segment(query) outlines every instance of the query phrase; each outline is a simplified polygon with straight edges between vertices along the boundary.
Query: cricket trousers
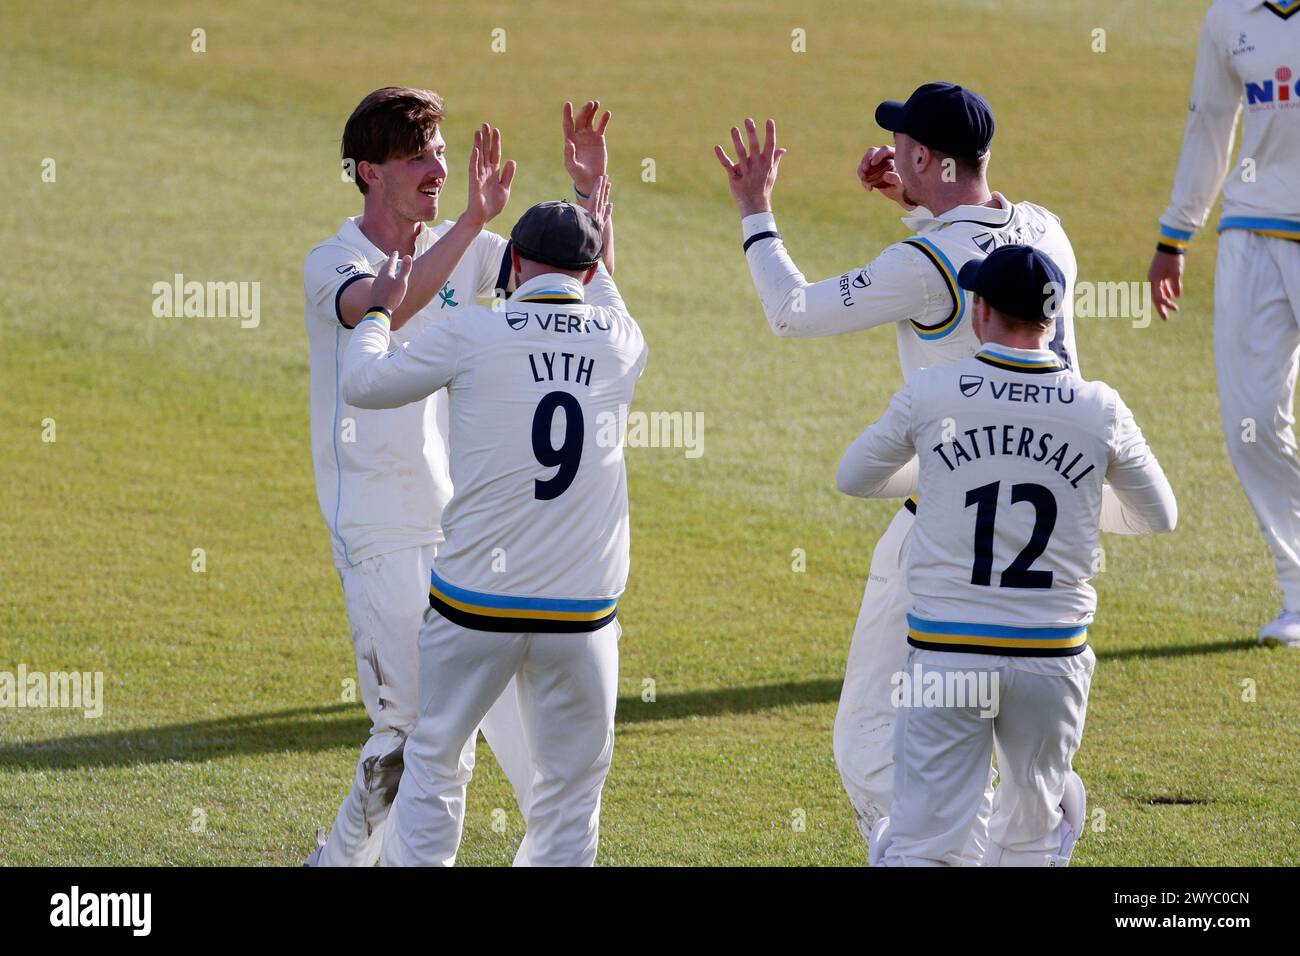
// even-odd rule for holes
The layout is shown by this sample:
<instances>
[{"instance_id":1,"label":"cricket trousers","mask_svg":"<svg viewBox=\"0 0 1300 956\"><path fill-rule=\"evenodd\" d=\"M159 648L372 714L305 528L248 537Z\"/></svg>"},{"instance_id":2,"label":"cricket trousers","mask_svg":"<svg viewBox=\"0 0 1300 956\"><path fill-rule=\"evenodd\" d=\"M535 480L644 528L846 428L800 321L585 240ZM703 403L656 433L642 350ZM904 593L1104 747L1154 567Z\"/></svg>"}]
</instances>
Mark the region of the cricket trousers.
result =
<instances>
[{"instance_id":1,"label":"cricket trousers","mask_svg":"<svg viewBox=\"0 0 1300 956\"><path fill-rule=\"evenodd\" d=\"M1230 459L1272 552L1286 610L1300 610L1300 464L1297 460L1293 408L1300 354L1300 242L1233 229L1220 234L1215 286L1214 348L1223 428Z\"/></svg>"},{"instance_id":2,"label":"cricket trousers","mask_svg":"<svg viewBox=\"0 0 1300 956\"><path fill-rule=\"evenodd\" d=\"M877 819L889 813L894 791L894 730L897 710L892 701L896 674L903 673L909 652L907 614L913 603L906 581L906 565L915 517L907 507L900 508L874 549L869 575L846 664L846 671L833 731L833 752L841 778L854 810L859 830L866 841ZM992 767L986 761L987 793L977 804L964 861L973 866L981 861L987 842L987 826L992 803Z\"/></svg>"},{"instance_id":3,"label":"cricket trousers","mask_svg":"<svg viewBox=\"0 0 1300 956\"><path fill-rule=\"evenodd\" d=\"M896 725L894 798L890 815L891 840L882 859L885 866L939 866L964 864L970 829L987 789L989 760L995 750L1000 774L993 798L985 865L1014 866L1046 866L1061 858L1069 831L1061 807L1074 756L1080 746L1095 658L1090 648L1070 657L1044 658L959 653L912 648L905 664L909 673L921 673L923 681L947 688L992 688L992 700L943 700L941 706L900 706Z\"/></svg>"},{"instance_id":4,"label":"cricket trousers","mask_svg":"<svg viewBox=\"0 0 1300 956\"><path fill-rule=\"evenodd\" d=\"M352 786L337 815L320 858L320 866L373 866L379 858L390 808L402 773L403 745L416 723L419 703L419 633L428 604L430 572L436 548L431 546L393 551L339 570L355 649L359 693L372 724L370 736L361 752ZM483 733L514 789L522 811L527 805L531 771L513 685L504 687L482 719ZM474 767L477 723L453 742L460 762L467 768Z\"/></svg>"},{"instance_id":5,"label":"cricket trousers","mask_svg":"<svg viewBox=\"0 0 1300 956\"><path fill-rule=\"evenodd\" d=\"M526 833L515 859L516 865L553 866L590 866L597 853L601 793L612 761L620 627L616 620L591 633L498 633L466 629L428 608L420 636L420 714L405 749L405 766L381 855L384 866L454 865L463 829L466 787L472 773L456 746L476 725L514 679L522 725L533 771L529 802L525 809Z\"/></svg>"}]
</instances>

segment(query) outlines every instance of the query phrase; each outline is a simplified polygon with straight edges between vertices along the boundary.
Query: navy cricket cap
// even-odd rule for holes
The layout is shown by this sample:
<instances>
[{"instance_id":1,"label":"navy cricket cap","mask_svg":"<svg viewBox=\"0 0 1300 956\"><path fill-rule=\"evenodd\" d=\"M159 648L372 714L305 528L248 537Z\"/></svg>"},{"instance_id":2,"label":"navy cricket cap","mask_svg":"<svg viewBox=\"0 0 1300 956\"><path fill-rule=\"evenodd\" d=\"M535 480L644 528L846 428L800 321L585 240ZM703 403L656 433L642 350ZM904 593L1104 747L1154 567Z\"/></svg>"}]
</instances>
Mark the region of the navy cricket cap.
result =
<instances>
[{"instance_id":1,"label":"navy cricket cap","mask_svg":"<svg viewBox=\"0 0 1300 956\"><path fill-rule=\"evenodd\" d=\"M1007 315L1033 323L1059 317L1066 289L1066 279L1059 267L1048 255L1031 246L1013 244L997 248L983 260L971 260L961 267L957 277L959 286L984 298L992 308Z\"/></svg>"},{"instance_id":2,"label":"navy cricket cap","mask_svg":"<svg viewBox=\"0 0 1300 956\"><path fill-rule=\"evenodd\" d=\"M987 152L995 131L994 117L987 101L977 93L952 83L935 82L923 85L916 89L905 103L886 101L877 106L875 117L879 126L894 133L904 133L926 146L943 153L962 158L980 158Z\"/></svg>"},{"instance_id":3,"label":"navy cricket cap","mask_svg":"<svg viewBox=\"0 0 1300 956\"><path fill-rule=\"evenodd\" d=\"M566 270L576 271L589 268L599 262L603 251L603 239L601 227L587 210L566 201L547 201L533 206L518 220L511 232L511 242L521 257Z\"/></svg>"}]
</instances>

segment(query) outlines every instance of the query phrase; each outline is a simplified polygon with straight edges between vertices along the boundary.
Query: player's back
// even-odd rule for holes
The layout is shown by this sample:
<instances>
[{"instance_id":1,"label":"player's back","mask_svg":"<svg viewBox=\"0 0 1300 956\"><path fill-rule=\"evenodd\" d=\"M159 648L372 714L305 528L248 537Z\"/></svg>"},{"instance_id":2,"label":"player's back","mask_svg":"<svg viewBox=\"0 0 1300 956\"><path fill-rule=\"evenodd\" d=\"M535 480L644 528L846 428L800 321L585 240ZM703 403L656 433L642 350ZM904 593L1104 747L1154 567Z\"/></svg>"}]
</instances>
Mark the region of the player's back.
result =
<instances>
[{"instance_id":1,"label":"player's back","mask_svg":"<svg viewBox=\"0 0 1300 956\"><path fill-rule=\"evenodd\" d=\"M629 560L629 522L623 444L620 429L646 359L645 340L602 267L586 292L595 304L584 302L584 289L577 280L554 274L527 281L501 309L472 309L456 317L459 357L449 390L452 498L444 513L445 545L436 559L433 597L441 612L460 612L460 623L483 629L487 616L515 622L514 630L547 630L546 621L572 623L607 621L626 582Z\"/></svg>"},{"instance_id":2,"label":"player's back","mask_svg":"<svg viewBox=\"0 0 1300 956\"><path fill-rule=\"evenodd\" d=\"M1048 350L1024 350L986 344L976 355L947 366L924 369L913 378L913 418L920 469L917 521L908 570L908 583L915 600L910 640L919 646L1039 655L1075 654L1086 645L1086 628L1096 608L1096 596L1088 581L1096 569L1103 482L1113 458L1118 424L1130 418L1114 388L1080 378Z\"/></svg>"},{"instance_id":3,"label":"player's back","mask_svg":"<svg viewBox=\"0 0 1300 956\"><path fill-rule=\"evenodd\" d=\"M914 322L897 324L898 348L905 381L919 368L953 362L969 356L981 347L971 326L972 298L957 286L957 274L965 263L985 257L996 249L1011 244L1029 245L1047 254L1060 268L1065 278L1060 314L1049 348L1070 368L1079 369L1073 319L1074 288L1077 274L1076 256L1058 217L1042 206L1026 201L1012 203L1000 194L994 194L1001 206L962 206L939 217L916 236L900 242L925 256L947 284L954 305L944 321L923 327Z\"/></svg>"}]
</instances>

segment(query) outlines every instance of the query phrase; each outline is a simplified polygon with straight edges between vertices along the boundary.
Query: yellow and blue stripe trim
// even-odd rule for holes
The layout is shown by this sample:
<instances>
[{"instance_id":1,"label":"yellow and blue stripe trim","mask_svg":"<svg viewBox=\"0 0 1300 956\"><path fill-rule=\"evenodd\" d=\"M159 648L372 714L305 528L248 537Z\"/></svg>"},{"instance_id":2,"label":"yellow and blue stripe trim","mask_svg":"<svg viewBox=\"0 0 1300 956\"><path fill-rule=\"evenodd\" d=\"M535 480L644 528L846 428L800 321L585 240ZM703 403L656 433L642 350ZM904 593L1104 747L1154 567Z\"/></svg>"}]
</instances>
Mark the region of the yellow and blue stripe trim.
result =
<instances>
[{"instance_id":1,"label":"yellow and blue stripe trim","mask_svg":"<svg viewBox=\"0 0 1300 956\"><path fill-rule=\"evenodd\" d=\"M1228 229L1242 229L1274 237L1300 241L1300 221L1277 218L1247 217L1232 216L1222 218L1218 227L1220 233ZM1298 10L1300 8L1300 0L1296 0Z\"/></svg>"},{"instance_id":2,"label":"yellow and blue stripe trim","mask_svg":"<svg viewBox=\"0 0 1300 956\"><path fill-rule=\"evenodd\" d=\"M566 289L558 289L554 290L538 290L526 296L518 297L512 301L525 302L555 304L573 303L580 304L584 301L582 293Z\"/></svg>"},{"instance_id":3,"label":"yellow and blue stripe trim","mask_svg":"<svg viewBox=\"0 0 1300 956\"><path fill-rule=\"evenodd\" d=\"M941 651L1039 657L1070 656L1080 653L1087 645L1087 625L1042 627L1025 627L964 622L932 621L909 613L907 617L909 626L908 643L915 647Z\"/></svg>"},{"instance_id":4,"label":"yellow and blue stripe trim","mask_svg":"<svg viewBox=\"0 0 1300 956\"><path fill-rule=\"evenodd\" d=\"M386 326L391 325L391 311L381 306L372 306L363 317L362 321L370 320L381 321Z\"/></svg>"},{"instance_id":5,"label":"yellow and blue stripe trim","mask_svg":"<svg viewBox=\"0 0 1300 956\"><path fill-rule=\"evenodd\" d=\"M1181 255L1185 252L1193 236L1192 231L1176 229L1162 224L1160 226L1160 233L1156 248L1163 252Z\"/></svg>"},{"instance_id":6,"label":"yellow and blue stripe trim","mask_svg":"<svg viewBox=\"0 0 1300 956\"><path fill-rule=\"evenodd\" d=\"M496 632L547 632L570 633L596 631L615 619L621 594L613 598L592 600L525 597L495 594L458 587L440 578L436 571L431 571L430 605L445 618L467 629Z\"/></svg>"},{"instance_id":7,"label":"yellow and blue stripe trim","mask_svg":"<svg viewBox=\"0 0 1300 956\"><path fill-rule=\"evenodd\" d=\"M1037 374L1042 374L1062 371L1066 368L1057 355L1046 351L1035 355L1014 355L998 350L994 345L985 345L976 353L975 358L988 365L1010 371Z\"/></svg>"},{"instance_id":8,"label":"yellow and blue stripe trim","mask_svg":"<svg viewBox=\"0 0 1300 956\"><path fill-rule=\"evenodd\" d=\"M966 310L966 295L957 283L957 271L950 261L934 243L923 237L915 237L904 240L904 244L910 245L922 252L939 272L952 298L953 306L948 316L940 322L932 325L925 325L912 320L911 323L917 336L926 340L933 340L945 337L957 328Z\"/></svg>"},{"instance_id":9,"label":"yellow and blue stripe trim","mask_svg":"<svg viewBox=\"0 0 1300 956\"><path fill-rule=\"evenodd\" d=\"M1283 19L1288 19L1294 14L1300 11L1300 0L1265 0L1264 6Z\"/></svg>"}]
</instances>

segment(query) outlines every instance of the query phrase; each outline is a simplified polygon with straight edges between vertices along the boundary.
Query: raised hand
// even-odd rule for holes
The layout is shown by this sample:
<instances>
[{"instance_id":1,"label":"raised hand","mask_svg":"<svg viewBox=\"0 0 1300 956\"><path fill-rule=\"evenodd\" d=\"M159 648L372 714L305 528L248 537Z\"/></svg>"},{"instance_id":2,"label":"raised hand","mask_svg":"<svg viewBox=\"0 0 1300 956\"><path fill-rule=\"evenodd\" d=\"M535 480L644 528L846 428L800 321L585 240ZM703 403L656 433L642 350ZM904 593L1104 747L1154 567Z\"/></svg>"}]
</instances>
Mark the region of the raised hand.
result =
<instances>
[{"instance_id":1,"label":"raised hand","mask_svg":"<svg viewBox=\"0 0 1300 956\"><path fill-rule=\"evenodd\" d=\"M604 131L613 115L607 109L597 123L596 116L601 105L598 100L587 101L575 117L572 103L566 102L563 108L564 153L565 167L575 186L584 195L591 195L597 178L606 174L608 157Z\"/></svg>"},{"instance_id":2,"label":"raised hand","mask_svg":"<svg viewBox=\"0 0 1300 956\"><path fill-rule=\"evenodd\" d=\"M902 182L895 165L895 148L890 146L868 148L857 170L858 179L868 192L874 190L894 201L907 210L916 208L904 199Z\"/></svg>"},{"instance_id":3,"label":"raised hand","mask_svg":"<svg viewBox=\"0 0 1300 956\"><path fill-rule=\"evenodd\" d=\"M511 188L517 165L513 159L501 165L501 135L499 130L485 123L474 133L474 143L469 163L467 215L481 227L503 211L509 200Z\"/></svg>"},{"instance_id":4,"label":"raised hand","mask_svg":"<svg viewBox=\"0 0 1300 956\"><path fill-rule=\"evenodd\" d=\"M611 180L602 174L594 183L588 199L584 202L584 206L604 231L612 212L612 204L609 200L612 188Z\"/></svg>"},{"instance_id":5,"label":"raised hand","mask_svg":"<svg viewBox=\"0 0 1300 956\"><path fill-rule=\"evenodd\" d=\"M400 306L405 297L412 264L412 257L408 255L400 258L395 250L380 269L370 288L370 305L385 307L391 314Z\"/></svg>"},{"instance_id":6,"label":"raised hand","mask_svg":"<svg viewBox=\"0 0 1300 956\"><path fill-rule=\"evenodd\" d=\"M715 154L728 176L729 187L742 216L771 211L771 196L777 176L780 161L787 150L776 147L776 128L773 118L766 121L765 140L760 147L754 120L747 117L745 124L748 149L737 127L732 127L731 134L738 159L733 163L722 145L715 145Z\"/></svg>"}]
</instances>

